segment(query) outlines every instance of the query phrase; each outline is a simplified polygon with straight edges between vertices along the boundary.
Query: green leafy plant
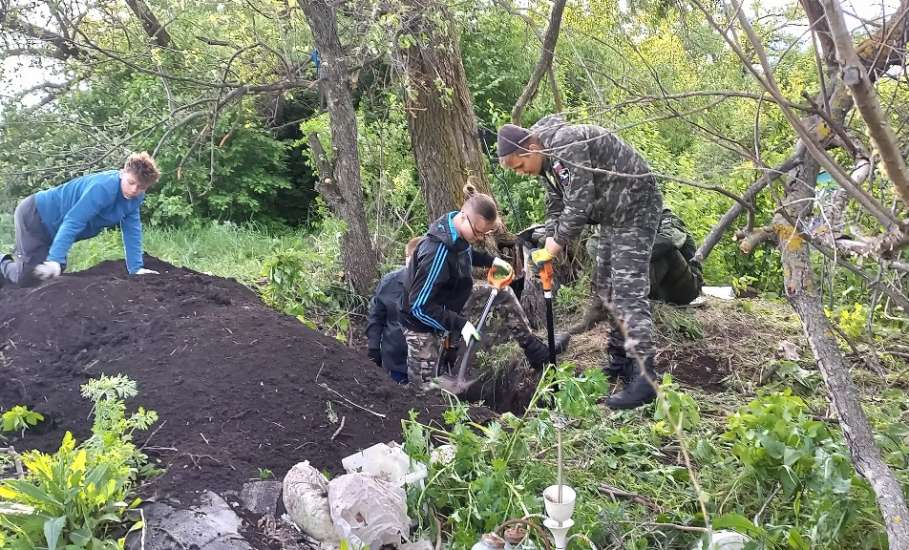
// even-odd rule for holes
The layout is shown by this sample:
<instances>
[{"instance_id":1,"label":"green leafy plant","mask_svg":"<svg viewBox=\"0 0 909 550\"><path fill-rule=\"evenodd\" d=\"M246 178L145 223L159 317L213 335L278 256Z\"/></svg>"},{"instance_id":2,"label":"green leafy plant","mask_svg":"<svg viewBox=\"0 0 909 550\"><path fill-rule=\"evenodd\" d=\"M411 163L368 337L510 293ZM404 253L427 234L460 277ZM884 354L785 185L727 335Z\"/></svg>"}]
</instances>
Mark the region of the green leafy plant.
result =
<instances>
[{"instance_id":1,"label":"green leafy plant","mask_svg":"<svg viewBox=\"0 0 909 550\"><path fill-rule=\"evenodd\" d=\"M467 406L455 400L443 417L449 428L445 430L417 423L416 414L404 423L404 450L414 459L425 463L430 471L426 487L411 489L408 495L409 510L425 526L434 526L434 514L448 519L444 527L452 531L452 547L470 547L480 533L488 532L510 517L519 517L542 510L541 490L555 482L553 469L538 459L544 454L555 455L556 426L567 422L586 422L598 415L596 403L606 391L608 384L601 370L593 369L577 375L573 364L565 364L557 368L547 370L536 391L526 412L520 417L507 413L485 426L471 422ZM452 447L451 459L433 457L431 437Z\"/></svg>"},{"instance_id":2,"label":"green leafy plant","mask_svg":"<svg viewBox=\"0 0 909 550\"><path fill-rule=\"evenodd\" d=\"M126 417L124 400L136 395L136 384L124 376L119 375L90 381L82 387L82 395L92 400L94 417L91 438L78 446L71 433L67 432L57 452L53 454L30 451L22 454L22 461L27 470L26 478L0 481L0 536L5 540L3 548L14 550L38 548L75 550L83 548L91 550L123 549L125 538L113 538L113 534L127 518L127 512L140 504L139 498L127 503L132 488L145 464L146 458L132 443L133 430L146 430L157 418L156 413L141 408L133 416ZM141 522L135 522L131 529L143 528Z\"/></svg>"},{"instance_id":3,"label":"green leafy plant","mask_svg":"<svg viewBox=\"0 0 909 550\"><path fill-rule=\"evenodd\" d=\"M653 409L653 415L655 422L651 427L654 432L661 436L671 436L679 430L690 430L697 426L700 421L700 414L697 404L691 396L679 390L677 384L673 383L671 375L667 373L663 378L658 396Z\"/></svg>"},{"instance_id":4,"label":"green leafy plant","mask_svg":"<svg viewBox=\"0 0 909 550\"><path fill-rule=\"evenodd\" d=\"M18 405L2 413L0 417L2 420L2 431L7 432L19 431L21 435L24 435L25 430L44 420L44 416L39 413L29 410L26 406Z\"/></svg>"},{"instance_id":5,"label":"green leafy plant","mask_svg":"<svg viewBox=\"0 0 909 550\"><path fill-rule=\"evenodd\" d=\"M273 471L267 468L261 468L261 467L257 469L259 479L265 481L265 480L274 479L274 475Z\"/></svg>"},{"instance_id":6,"label":"green leafy plant","mask_svg":"<svg viewBox=\"0 0 909 550\"><path fill-rule=\"evenodd\" d=\"M283 312L297 317L300 321L314 329L321 328L327 332L334 332L337 338L346 342L350 325L348 312L359 304L351 289L343 281L343 272L338 263L338 259L343 223L333 219L328 219L323 222L320 232L314 238L292 243L290 247L278 249L265 259L262 265L262 275L266 282L261 291L263 300L270 306Z\"/></svg>"},{"instance_id":7,"label":"green leafy plant","mask_svg":"<svg viewBox=\"0 0 909 550\"><path fill-rule=\"evenodd\" d=\"M793 525L787 534L792 548L832 547L844 531L843 527L853 514L853 507L850 503L854 497L855 474L847 453L842 443L825 423L812 418L804 401L787 390L759 397L729 418L725 439L732 442L732 455L746 466L756 484L768 487L775 486L781 489L783 497L798 504L795 511L806 515L811 529L804 531Z\"/></svg>"},{"instance_id":8,"label":"green leafy plant","mask_svg":"<svg viewBox=\"0 0 909 550\"><path fill-rule=\"evenodd\" d=\"M863 303L855 303L850 307L843 307L838 309L835 315L835 321L840 330L849 337L855 339L860 338L865 331L868 317L868 309Z\"/></svg>"}]
</instances>

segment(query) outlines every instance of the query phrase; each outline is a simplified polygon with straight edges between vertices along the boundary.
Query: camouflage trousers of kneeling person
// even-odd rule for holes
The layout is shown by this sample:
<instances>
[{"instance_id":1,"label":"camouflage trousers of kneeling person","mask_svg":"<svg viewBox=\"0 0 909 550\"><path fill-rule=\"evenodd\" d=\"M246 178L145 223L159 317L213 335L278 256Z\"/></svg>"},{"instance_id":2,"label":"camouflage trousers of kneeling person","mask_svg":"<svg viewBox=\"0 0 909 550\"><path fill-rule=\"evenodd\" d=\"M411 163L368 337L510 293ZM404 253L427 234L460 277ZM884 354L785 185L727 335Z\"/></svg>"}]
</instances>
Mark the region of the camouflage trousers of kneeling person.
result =
<instances>
[{"instance_id":1,"label":"camouflage trousers of kneeling person","mask_svg":"<svg viewBox=\"0 0 909 550\"><path fill-rule=\"evenodd\" d=\"M509 286L499 291L481 332L481 346L485 349L514 340L523 347L533 335L529 320L514 292ZM433 332L416 332L405 328L404 333L408 349L407 364L409 381L419 384L429 382L436 373L444 334ZM493 288L487 282L476 283L471 295L464 307L464 315L477 326ZM464 352L460 334L451 336L452 343L460 349L460 353Z\"/></svg>"},{"instance_id":2,"label":"camouflage trousers of kneeling person","mask_svg":"<svg viewBox=\"0 0 909 550\"><path fill-rule=\"evenodd\" d=\"M441 341L443 334L434 332L417 332L405 328L403 332L407 345L407 362L408 380L410 384L420 385L430 382L434 374L435 368L438 361Z\"/></svg>"}]
</instances>

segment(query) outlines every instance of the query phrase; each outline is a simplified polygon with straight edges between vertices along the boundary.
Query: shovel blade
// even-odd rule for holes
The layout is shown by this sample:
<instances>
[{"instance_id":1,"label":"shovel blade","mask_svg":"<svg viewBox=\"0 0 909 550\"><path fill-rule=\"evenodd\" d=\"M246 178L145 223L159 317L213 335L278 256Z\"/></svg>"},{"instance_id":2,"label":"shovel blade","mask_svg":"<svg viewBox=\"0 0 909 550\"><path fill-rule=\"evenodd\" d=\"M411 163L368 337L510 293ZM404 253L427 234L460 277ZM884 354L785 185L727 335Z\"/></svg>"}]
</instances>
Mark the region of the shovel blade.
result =
<instances>
[{"instance_id":1,"label":"shovel blade","mask_svg":"<svg viewBox=\"0 0 909 550\"><path fill-rule=\"evenodd\" d=\"M470 380L457 378L449 376L441 376L434 381L434 382L439 388L455 395L461 395L471 388L477 381L477 379Z\"/></svg>"}]
</instances>

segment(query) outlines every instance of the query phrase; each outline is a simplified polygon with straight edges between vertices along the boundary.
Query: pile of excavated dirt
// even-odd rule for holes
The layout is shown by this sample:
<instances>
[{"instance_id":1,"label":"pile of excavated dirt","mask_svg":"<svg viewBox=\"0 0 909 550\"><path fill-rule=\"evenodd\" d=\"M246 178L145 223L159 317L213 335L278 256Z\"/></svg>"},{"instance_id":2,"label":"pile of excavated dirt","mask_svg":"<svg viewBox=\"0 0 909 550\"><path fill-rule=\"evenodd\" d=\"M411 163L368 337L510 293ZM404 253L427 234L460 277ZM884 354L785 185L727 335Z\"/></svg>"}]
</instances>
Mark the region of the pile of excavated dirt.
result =
<instances>
[{"instance_id":1,"label":"pile of excavated dirt","mask_svg":"<svg viewBox=\"0 0 909 550\"><path fill-rule=\"evenodd\" d=\"M394 383L362 354L265 306L253 291L232 280L216 278L147 258L146 267L162 272L158 276L126 277L122 262L107 262L85 272L69 274L35 289L0 288L0 409L24 404L44 415L45 421L11 442L19 449L55 450L67 429L81 440L90 433L90 402L80 397L80 386L94 376L122 373L138 382L139 395L128 403L131 410L140 405L158 412L160 420L148 433L135 433L137 443L167 471L150 485L152 494L182 497L207 489L218 491L240 488L243 482L258 476L259 468L271 470L280 479L293 464L307 459L317 468L339 474L343 457L381 441L400 440L401 422L413 408L425 419L438 418L445 406L440 397L420 395Z\"/></svg>"}]
</instances>

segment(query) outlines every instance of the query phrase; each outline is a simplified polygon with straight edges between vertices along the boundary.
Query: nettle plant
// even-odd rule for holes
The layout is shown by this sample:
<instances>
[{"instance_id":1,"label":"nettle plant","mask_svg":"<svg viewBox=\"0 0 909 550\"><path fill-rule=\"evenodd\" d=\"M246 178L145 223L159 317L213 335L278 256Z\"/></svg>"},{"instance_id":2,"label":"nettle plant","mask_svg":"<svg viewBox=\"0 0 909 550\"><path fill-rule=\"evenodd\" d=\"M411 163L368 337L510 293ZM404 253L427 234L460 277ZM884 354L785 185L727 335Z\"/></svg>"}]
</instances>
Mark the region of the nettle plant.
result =
<instances>
[{"instance_id":1,"label":"nettle plant","mask_svg":"<svg viewBox=\"0 0 909 550\"><path fill-rule=\"evenodd\" d=\"M419 520L421 529L435 530L435 517L446 518L442 529L450 534L450 548L469 548L482 533L491 531L508 519L524 517L543 510L541 494L545 487L556 483L554 467L540 458L555 459L556 426L570 423L574 428L594 421L598 414L596 403L607 391L608 383L601 369L590 369L578 375L573 364L567 363L557 368L547 369L525 413L519 417L508 412L498 419L483 426L470 420L468 406L455 400L443 416L447 429L419 424L414 413L404 424L404 448L408 455L428 465L429 473L425 486L411 488L408 494L409 513ZM593 525L596 512L580 505L576 515L589 515Z\"/></svg>"},{"instance_id":2,"label":"nettle plant","mask_svg":"<svg viewBox=\"0 0 909 550\"><path fill-rule=\"evenodd\" d=\"M157 420L157 413L140 408L135 414L126 417L124 400L137 395L136 383L123 375L103 376L82 386L82 395L93 402L92 436L78 446L71 433L66 433L58 451L52 454L30 451L21 456L27 472L25 479L0 480L0 540L4 549L19 550L42 548L53 550L60 548L98 550L123 549L125 542L123 523L127 520L127 513L141 502L138 498L126 503L134 485L142 472L148 472L146 456L138 450L132 440L134 430L145 430ZM135 522L130 530L143 528L142 522Z\"/></svg>"}]
</instances>

